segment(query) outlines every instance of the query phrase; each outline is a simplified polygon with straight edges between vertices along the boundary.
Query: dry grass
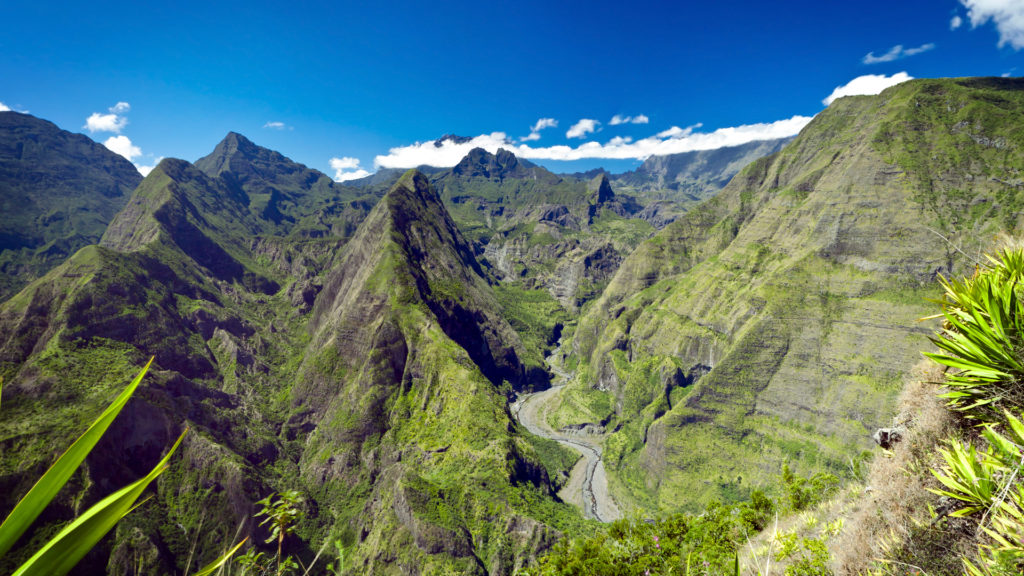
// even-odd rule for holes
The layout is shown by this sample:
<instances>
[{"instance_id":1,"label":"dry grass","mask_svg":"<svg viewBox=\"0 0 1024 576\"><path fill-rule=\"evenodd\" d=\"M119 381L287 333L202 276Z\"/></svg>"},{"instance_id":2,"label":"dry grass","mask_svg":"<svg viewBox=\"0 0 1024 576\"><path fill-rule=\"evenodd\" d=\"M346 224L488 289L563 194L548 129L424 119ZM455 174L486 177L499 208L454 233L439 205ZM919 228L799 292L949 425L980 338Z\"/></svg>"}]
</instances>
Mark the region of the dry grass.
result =
<instances>
[{"instance_id":1,"label":"dry grass","mask_svg":"<svg viewBox=\"0 0 1024 576\"><path fill-rule=\"evenodd\" d=\"M916 570L930 575L962 573L961 557L975 555L976 546L969 520L936 519L932 508L940 504L940 498L926 489L939 486L930 471L941 462L937 449L946 438L963 433L959 422L946 408L937 395L943 375L941 368L930 361L923 361L916 366L900 400L899 411L893 425L904 425L909 431L890 453L879 449L872 463L864 494L851 513L851 517L833 546L834 570L837 575L873 573L886 574L913 574Z\"/></svg>"}]
</instances>

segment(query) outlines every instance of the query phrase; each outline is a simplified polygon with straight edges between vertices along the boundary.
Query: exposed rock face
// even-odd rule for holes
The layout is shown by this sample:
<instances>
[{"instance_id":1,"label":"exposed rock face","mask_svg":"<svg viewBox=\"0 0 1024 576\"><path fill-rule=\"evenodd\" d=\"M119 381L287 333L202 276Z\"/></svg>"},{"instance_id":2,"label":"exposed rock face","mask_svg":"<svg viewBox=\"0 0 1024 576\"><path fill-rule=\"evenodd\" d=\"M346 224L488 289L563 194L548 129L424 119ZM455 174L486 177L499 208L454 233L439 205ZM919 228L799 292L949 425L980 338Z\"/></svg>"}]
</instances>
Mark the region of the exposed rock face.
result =
<instances>
[{"instance_id":1,"label":"exposed rock face","mask_svg":"<svg viewBox=\"0 0 1024 576\"><path fill-rule=\"evenodd\" d=\"M964 121L987 128L979 135L1024 150L1024 141L1002 128L1024 119L1020 82L914 81L891 89L877 97L844 98L832 104L780 153L749 164L720 194L674 222L624 260L608 287L576 328L574 347L587 361L579 370L592 379L579 387L597 385L611 395L613 414L583 412L561 425L614 418L622 422L615 445L645 447L608 456L621 459L617 473L644 476L647 486L624 495L648 506L676 509L723 496L721 485L700 478L742 476L744 484L767 481L783 459L801 466L831 467L839 471L846 456L865 449L869 431L887 419L904 372L915 363L931 328L916 321L927 312L925 297L936 295L935 277L963 271L964 257L931 230L936 230L969 254L1002 227L1015 225L1019 188L1009 185L1022 168L1015 159L955 128ZM711 366L695 383L664 392L664 383L653 377L664 366ZM715 445L715 458L693 446ZM981 121L1009 114L1015 120Z\"/></svg>"},{"instance_id":2,"label":"exposed rock face","mask_svg":"<svg viewBox=\"0 0 1024 576\"><path fill-rule=\"evenodd\" d=\"M545 288L568 309L573 310L600 292L621 257L652 232L653 228L635 216L643 209L632 197L615 194L606 174L599 174L589 182L557 176L504 150L491 154L482 149L474 149L456 167L431 177L431 182L438 189L461 229L470 231L476 254L485 258L503 280L519 280L528 288ZM629 229L629 234L620 233L621 229Z\"/></svg>"},{"instance_id":3,"label":"exposed rock face","mask_svg":"<svg viewBox=\"0 0 1024 576\"><path fill-rule=\"evenodd\" d=\"M6 300L32 280L44 274L81 248L98 240L113 217L125 204L142 177L130 162L83 135L62 130L50 122L26 114L0 111L0 301Z\"/></svg>"}]
</instances>

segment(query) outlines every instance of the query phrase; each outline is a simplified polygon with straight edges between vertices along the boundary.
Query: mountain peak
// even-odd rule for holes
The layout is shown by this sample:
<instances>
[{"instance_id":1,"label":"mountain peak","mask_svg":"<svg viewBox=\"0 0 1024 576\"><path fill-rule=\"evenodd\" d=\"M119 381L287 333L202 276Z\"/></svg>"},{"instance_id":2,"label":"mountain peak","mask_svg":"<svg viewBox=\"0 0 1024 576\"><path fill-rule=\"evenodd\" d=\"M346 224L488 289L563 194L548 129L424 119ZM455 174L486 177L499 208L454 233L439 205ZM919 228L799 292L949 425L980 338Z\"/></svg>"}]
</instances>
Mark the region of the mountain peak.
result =
<instances>
[{"instance_id":1,"label":"mountain peak","mask_svg":"<svg viewBox=\"0 0 1024 576\"><path fill-rule=\"evenodd\" d=\"M443 146L447 142L451 142L454 144L464 144L469 142L473 139L469 137L460 136L452 134L447 134L434 141L434 146L439 148Z\"/></svg>"},{"instance_id":2,"label":"mountain peak","mask_svg":"<svg viewBox=\"0 0 1024 576\"><path fill-rule=\"evenodd\" d=\"M609 181L607 173L601 172L588 183L588 191L595 194L596 203L604 203L612 200L615 196Z\"/></svg>"},{"instance_id":3,"label":"mountain peak","mask_svg":"<svg viewBox=\"0 0 1024 576\"><path fill-rule=\"evenodd\" d=\"M542 173L549 173L545 169L525 160L521 160L510 151L500 147L495 155L482 148L474 148L451 170L453 174L470 177L478 177L501 180L507 178L535 178Z\"/></svg>"},{"instance_id":4,"label":"mountain peak","mask_svg":"<svg viewBox=\"0 0 1024 576\"><path fill-rule=\"evenodd\" d=\"M211 177L216 177L225 172L230 172L240 176L252 172L254 167L260 167L275 164L292 164L292 161L275 151L259 146L241 134L231 131L221 140L210 154L196 161L195 166Z\"/></svg>"}]
</instances>

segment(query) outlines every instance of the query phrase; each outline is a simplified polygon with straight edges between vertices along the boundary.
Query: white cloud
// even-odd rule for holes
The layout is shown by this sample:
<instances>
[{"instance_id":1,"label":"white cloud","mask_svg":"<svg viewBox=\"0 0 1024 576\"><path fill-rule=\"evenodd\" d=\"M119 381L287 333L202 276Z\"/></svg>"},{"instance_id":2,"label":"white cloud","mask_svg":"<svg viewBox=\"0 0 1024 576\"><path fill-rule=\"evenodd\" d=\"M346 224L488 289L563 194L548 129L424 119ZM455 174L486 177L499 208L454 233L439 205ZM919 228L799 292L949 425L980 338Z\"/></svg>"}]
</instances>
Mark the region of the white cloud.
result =
<instances>
[{"instance_id":1,"label":"white cloud","mask_svg":"<svg viewBox=\"0 0 1024 576\"><path fill-rule=\"evenodd\" d=\"M93 133L100 132L112 132L118 134L124 129L128 122L126 118L113 113L107 114L94 113L87 118L84 128Z\"/></svg>"},{"instance_id":2,"label":"white cloud","mask_svg":"<svg viewBox=\"0 0 1024 576\"><path fill-rule=\"evenodd\" d=\"M127 136L120 135L108 138L104 143L105 147L131 161L135 158L142 155L141 149L137 146L133 145L131 141Z\"/></svg>"},{"instance_id":3,"label":"white cloud","mask_svg":"<svg viewBox=\"0 0 1024 576\"><path fill-rule=\"evenodd\" d=\"M960 0L961 4L968 9L967 15L973 29L990 21L995 24L1000 37L998 46L1002 47L1008 44L1016 50L1024 49L1024 0Z\"/></svg>"},{"instance_id":4,"label":"white cloud","mask_svg":"<svg viewBox=\"0 0 1024 576\"><path fill-rule=\"evenodd\" d=\"M12 109L8 107L1 102L0 103L0 112L12 111L10 110Z\"/></svg>"},{"instance_id":5,"label":"white cloud","mask_svg":"<svg viewBox=\"0 0 1024 576\"><path fill-rule=\"evenodd\" d=\"M108 111L114 114L122 114L130 110L130 104L126 102L120 101L114 106L109 108Z\"/></svg>"},{"instance_id":6,"label":"white cloud","mask_svg":"<svg viewBox=\"0 0 1024 576\"><path fill-rule=\"evenodd\" d=\"M334 157L329 160L330 168L335 170L334 181L341 182L362 178L371 175L371 172L359 168L360 164L360 160L352 157Z\"/></svg>"},{"instance_id":7,"label":"white cloud","mask_svg":"<svg viewBox=\"0 0 1024 576\"><path fill-rule=\"evenodd\" d=\"M868 53L862 60L863 64L869 65L872 64L890 62L909 57L932 50L937 46L933 43L927 43L915 48L905 48L901 45L896 45L883 55L875 56L873 52Z\"/></svg>"},{"instance_id":8,"label":"white cloud","mask_svg":"<svg viewBox=\"0 0 1024 576\"><path fill-rule=\"evenodd\" d=\"M634 124L649 124L649 118L645 115L641 114L634 116L623 116L618 114L613 116L609 123L612 126L629 123Z\"/></svg>"},{"instance_id":9,"label":"white cloud","mask_svg":"<svg viewBox=\"0 0 1024 576\"><path fill-rule=\"evenodd\" d=\"M874 95L879 93L889 87L912 79L914 79L905 72L900 72L889 77L882 75L865 75L855 78L846 84L835 88L830 95L823 100L823 104L827 106L831 104L836 99L844 96L859 95Z\"/></svg>"},{"instance_id":10,"label":"white cloud","mask_svg":"<svg viewBox=\"0 0 1024 576\"><path fill-rule=\"evenodd\" d=\"M546 128L557 127L558 121L552 118L540 118L532 127L529 135L520 138L520 142L535 141L541 139L540 131Z\"/></svg>"},{"instance_id":11,"label":"white cloud","mask_svg":"<svg viewBox=\"0 0 1024 576\"><path fill-rule=\"evenodd\" d=\"M811 121L811 117L795 116L780 121L722 128L706 133L693 133L700 125L684 129L675 127L652 136L635 141L624 138L615 138L604 144L592 141L573 147L564 145L536 148L523 144L514 144L501 132L478 136L461 145L446 140L440 147L431 141L391 149L388 154L376 156L374 164L379 168L410 168L422 165L449 167L456 165L471 149L479 147L494 153L500 148L505 148L522 158L538 160L623 159L643 160L650 156L735 146L755 141L794 136Z\"/></svg>"},{"instance_id":12,"label":"white cloud","mask_svg":"<svg viewBox=\"0 0 1024 576\"><path fill-rule=\"evenodd\" d=\"M540 118L531 128L531 133L536 133L543 129L548 128L557 127L558 123L556 119L550 118Z\"/></svg>"},{"instance_id":13,"label":"white cloud","mask_svg":"<svg viewBox=\"0 0 1024 576\"><path fill-rule=\"evenodd\" d=\"M584 118L580 120L569 129L566 134L566 138L584 138L587 134L595 132L600 122L596 120Z\"/></svg>"},{"instance_id":14,"label":"white cloud","mask_svg":"<svg viewBox=\"0 0 1024 576\"><path fill-rule=\"evenodd\" d=\"M263 128L268 129L280 130L291 129L291 127L282 122L278 121L267 121L263 126Z\"/></svg>"},{"instance_id":15,"label":"white cloud","mask_svg":"<svg viewBox=\"0 0 1024 576\"><path fill-rule=\"evenodd\" d=\"M150 165L141 165L136 163L135 166L140 173L143 177L148 176L151 171L163 160L163 157L159 157Z\"/></svg>"},{"instance_id":16,"label":"white cloud","mask_svg":"<svg viewBox=\"0 0 1024 576\"><path fill-rule=\"evenodd\" d=\"M961 26L963 22L962 18L958 15L954 15L950 21L950 30L957 30Z\"/></svg>"},{"instance_id":17,"label":"white cloud","mask_svg":"<svg viewBox=\"0 0 1024 576\"><path fill-rule=\"evenodd\" d=\"M697 129L701 128L704 124L698 123L684 129L677 126L673 126L668 129L658 133L656 136L659 138L670 138L674 137L687 136Z\"/></svg>"}]
</instances>

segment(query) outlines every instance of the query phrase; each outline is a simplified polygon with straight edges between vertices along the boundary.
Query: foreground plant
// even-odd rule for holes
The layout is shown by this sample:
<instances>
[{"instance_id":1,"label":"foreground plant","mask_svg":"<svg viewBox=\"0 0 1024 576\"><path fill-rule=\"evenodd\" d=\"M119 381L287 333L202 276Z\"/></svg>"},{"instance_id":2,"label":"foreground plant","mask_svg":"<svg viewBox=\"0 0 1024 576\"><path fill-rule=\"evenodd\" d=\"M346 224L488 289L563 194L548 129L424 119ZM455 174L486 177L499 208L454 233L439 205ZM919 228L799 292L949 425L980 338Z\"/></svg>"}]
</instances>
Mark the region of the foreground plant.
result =
<instances>
[{"instance_id":1,"label":"foreground plant","mask_svg":"<svg viewBox=\"0 0 1024 576\"><path fill-rule=\"evenodd\" d=\"M1024 480L1021 475L1024 464L1024 348L1024 303L1021 298L1021 282L1024 278L1024 250L1008 248L977 269L974 275L961 281L942 281L947 295L941 303L945 324L933 341L943 352L926 354L938 363L954 370L946 379L947 392L943 394L951 407L979 423L983 441L948 440L948 447L938 450L944 462L933 474L943 486L932 492L959 501L959 507L948 516L970 518L976 521L979 544L977 560L964 559L964 571L971 576L1019 574L1024 570Z\"/></svg>"},{"instance_id":2,"label":"foreground plant","mask_svg":"<svg viewBox=\"0 0 1024 576\"><path fill-rule=\"evenodd\" d=\"M106 497L73 521L45 544L14 572L12 576L62 576L72 569L121 519L141 504L136 502L150 484L168 468L170 459L179 447L187 432L186 428L169 451L146 476ZM153 357L114 401L58 459L19 502L0 526L0 557L8 553L57 494L99 441L114 420L130 399L153 362ZM193 576L207 576L224 564L242 543L198 572Z\"/></svg>"}]
</instances>

